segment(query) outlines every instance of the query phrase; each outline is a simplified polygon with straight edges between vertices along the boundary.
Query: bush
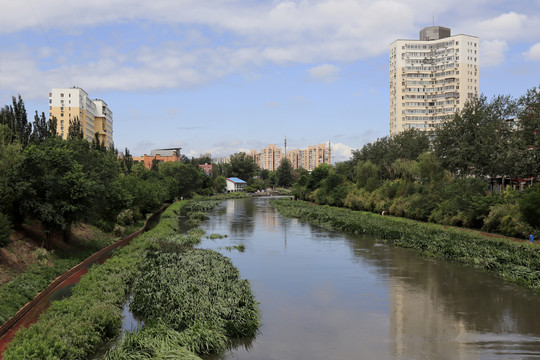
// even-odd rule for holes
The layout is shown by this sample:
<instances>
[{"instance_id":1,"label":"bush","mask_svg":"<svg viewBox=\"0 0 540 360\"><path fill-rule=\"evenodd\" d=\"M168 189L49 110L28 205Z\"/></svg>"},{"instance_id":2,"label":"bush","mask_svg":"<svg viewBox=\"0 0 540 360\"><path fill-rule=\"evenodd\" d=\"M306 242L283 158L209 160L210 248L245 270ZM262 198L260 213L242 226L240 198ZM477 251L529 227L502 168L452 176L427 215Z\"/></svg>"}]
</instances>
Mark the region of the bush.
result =
<instances>
[{"instance_id":1,"label":"bush","mask_svg":"<svg viewBox=\"0 0 540 360\"><path fill-rule=\"evenodd\" d=\"M519 202L519 208L524 219L530 224L535 227L540 227L540 184L536 184L536 185L526 190L522 196Z\"/></svg>"},{"instance_id":2,"label":"bush","mask_svg":"<svg viewBox=\"0 0 540 360\"><path fill-rule=\"evenodd\" d=\"M4 214L0 213L0 247L2 247L8 244L10 236L12 231L10 222Z\"/></svg>"}]
</instances>

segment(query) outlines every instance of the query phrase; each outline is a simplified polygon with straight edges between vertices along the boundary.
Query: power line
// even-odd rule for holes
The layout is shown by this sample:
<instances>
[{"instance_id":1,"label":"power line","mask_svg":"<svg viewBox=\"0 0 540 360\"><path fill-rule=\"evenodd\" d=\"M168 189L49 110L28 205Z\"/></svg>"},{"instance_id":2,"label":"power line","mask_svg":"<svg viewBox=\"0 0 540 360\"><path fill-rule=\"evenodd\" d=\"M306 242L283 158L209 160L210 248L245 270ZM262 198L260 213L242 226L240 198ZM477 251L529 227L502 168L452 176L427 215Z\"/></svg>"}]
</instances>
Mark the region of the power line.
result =
<instances>
[{"instance_id":1,"label":"power line","mask_svg":"<svg viewBox=\"0 0 540 360\"><path fill-rule=\"evenodd\" d=\"M31 0L27 0L32 12L34 15L38 23L40 29L47 42L47 43L52 50L55 58L66 78L71 86L73 86L73 83L66 68L64 64L59 57L57 53L56 48L52 45L48 36L38 16L37 15L31 2Z\"/></svg>"}]
</instances>

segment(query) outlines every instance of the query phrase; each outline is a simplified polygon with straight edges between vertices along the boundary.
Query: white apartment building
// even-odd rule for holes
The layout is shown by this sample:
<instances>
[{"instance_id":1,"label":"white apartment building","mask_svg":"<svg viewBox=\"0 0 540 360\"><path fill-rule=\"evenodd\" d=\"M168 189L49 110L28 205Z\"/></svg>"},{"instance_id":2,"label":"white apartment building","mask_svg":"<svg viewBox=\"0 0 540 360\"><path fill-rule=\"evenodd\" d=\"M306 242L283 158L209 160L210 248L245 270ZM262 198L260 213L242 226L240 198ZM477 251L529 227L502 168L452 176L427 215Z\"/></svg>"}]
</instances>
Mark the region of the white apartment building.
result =
<instances>
[{"instance_id":1,"label":"white apartment building","mask_svg":"<svg viewBox=\"0 0 540 360\"><path fill-rule=\"evenodd\" d=\"M109 148L113 146L113 116L112 112L104 101L100 99L90 99L88 95L82 88L73 87L71 88L62 88L52 89L49 95L49 118L56 117L57 121L57 133L65 139L67 139L69 126L70 122L76 118L80 120L85 140L93 141L97 133L99 140Z\"/></svg>"},{"instance_id":2,"label":"white apartment building","mask_svg":"<svg viewBox=\"0 0 540 360\"><path fill-rule=\"evenodd\" d=\"M468 99L478 97L479 89L479 44L478 37L463 34L451 36L451 29L438 26L433 26L420 30L420 40L395 40L390 46L389 56L390 70L390 135L412 128L424 131L433 131L446 120L450 119L457 110L461 110Z\"/></svg>"}]
</instances>

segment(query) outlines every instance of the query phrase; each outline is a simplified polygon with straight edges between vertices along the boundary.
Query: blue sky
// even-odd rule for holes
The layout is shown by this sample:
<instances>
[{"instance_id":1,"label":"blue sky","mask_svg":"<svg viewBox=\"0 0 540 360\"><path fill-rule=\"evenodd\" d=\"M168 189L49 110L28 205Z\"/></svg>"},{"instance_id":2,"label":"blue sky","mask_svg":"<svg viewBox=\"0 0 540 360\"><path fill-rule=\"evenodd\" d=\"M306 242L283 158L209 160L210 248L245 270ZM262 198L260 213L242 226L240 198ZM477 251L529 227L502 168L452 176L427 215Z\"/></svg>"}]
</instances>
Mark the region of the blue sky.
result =
<instances>
[{"instance_id":1,"label":"blue sky","mask_svg":"<svg viewBox=\"0 0 540 360\"><path fill-rule=\"evenodd\" d=\"M328 141L332 143L335 161L346 160L351 151L388 134L388 45L395 39L417 39L419 30L433 23L452 28L452 34L466 34L480 37L480 91L489 97L501 94L520 96L528 89L540 85L540 0L501 1L497 0L456 0L449 2L426 0L322 0L312 1L248 0L94 0L90 2L58 0L0 1L0 106L10 103L12 95L21 94L29 111L48 111L48 94L51 88L78 86L86 90L91 97L105 99L114 115L114 142L119 149L129 148L134 155L141 155L157 148L180 146L184 155L193 156L209 152L215 157L283 142L286 135L289 148L301 148Z\"/></svg>"}]
</instances>

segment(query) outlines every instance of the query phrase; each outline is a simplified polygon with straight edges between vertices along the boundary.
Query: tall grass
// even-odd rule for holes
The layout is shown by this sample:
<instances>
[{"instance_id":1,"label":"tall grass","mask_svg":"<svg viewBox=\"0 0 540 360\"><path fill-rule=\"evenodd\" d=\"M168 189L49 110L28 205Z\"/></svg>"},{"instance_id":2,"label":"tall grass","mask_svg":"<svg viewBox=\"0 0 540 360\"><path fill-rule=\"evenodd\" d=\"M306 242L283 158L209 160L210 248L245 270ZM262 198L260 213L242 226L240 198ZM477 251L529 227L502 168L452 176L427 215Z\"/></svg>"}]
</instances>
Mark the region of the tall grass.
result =
<instances>
[{"instance_id":1,"label":"tall grass","mask_svg":"<svg viewBox=\"0 0 540 360\"><path fill-rule=\"evenodd\" d=\"M3 355L5 360L22 359L83 359L94 353L105 340L118 335L122 318L122 307L132 287L134 292L133 309L145 316L145 327L132 334L127 334L118 347L106 354L106 359L198 359L193 353L200 354L223 351L229 342L228 336L238 337L254 335L260 323L259 311L247 280L241 280L237 271L228 259L212 251L194 250L190 247L199 242L205 232L200 229L192 229L186 234L178 234L178 216L186 202L179 202L170 206L162 215L156 227L135 239L127 246L115 252L113 256L102 265L93 267L74 288L71 297L53 303L49 309L42 314L38 322L19 332ZM209 204L192 205L192 209L209 208Z\"/></svg>"},{"instance_id":2,"label":"tall grass","mask_svg":"<svg viewBox=\"0 0 540 360\"><path fill-rule=\"evenodd\" d=\"M514 242L510 240L501 238L492 238L476 233L467 233L438 225L418 222L402 218L376 215L376 214L326 206L317 206L299 201L281 200L272 200L273 205L284 215L299 218L327 228L353 233L375 235L389 244L414 249L424 255L467 264L493 271L506 280L517 283L540 292L540 248L531 244Z\"/></svg>"},{"instance_id":3,"label":"tall grass","mask_svg":"<svg viewBox=\"0 0 540 360\"><path fill-rule=\"evenodd\" d=\"M69 253L65 253L58 251L53 255L49 253L45 255L47 260L43 262L37 262L29 267L26 271L0 287L0 324L3 323L13 316L23 306L34 298L36 294L41 291L51 283L54 279L68 270L96 251L110 244L115 240L114 237L101 233L96 228L93 234L93 238L85 242L84 246L80 246L74 251Z\"/></svg>"},{"instance_id":4,"label":"tall grass","mask_svg":"<svg viewBox=\"0 0 540 360\"><path fill-rule=\"evenodd\" d=\"M175 330L187 335L193 341L189 347L198 353L220 352L224 350L227 342L218 340L230 337L253 336L260 325L259 310L248 281L240 279L238 270L233 266L229 259L218 253L210 250L193 249L180 253L167 253L159 252L149 253L141 272L142 276L136 280L133 286L131 309L149 319L162 321Z\"/></svg>"}]
</instances>

